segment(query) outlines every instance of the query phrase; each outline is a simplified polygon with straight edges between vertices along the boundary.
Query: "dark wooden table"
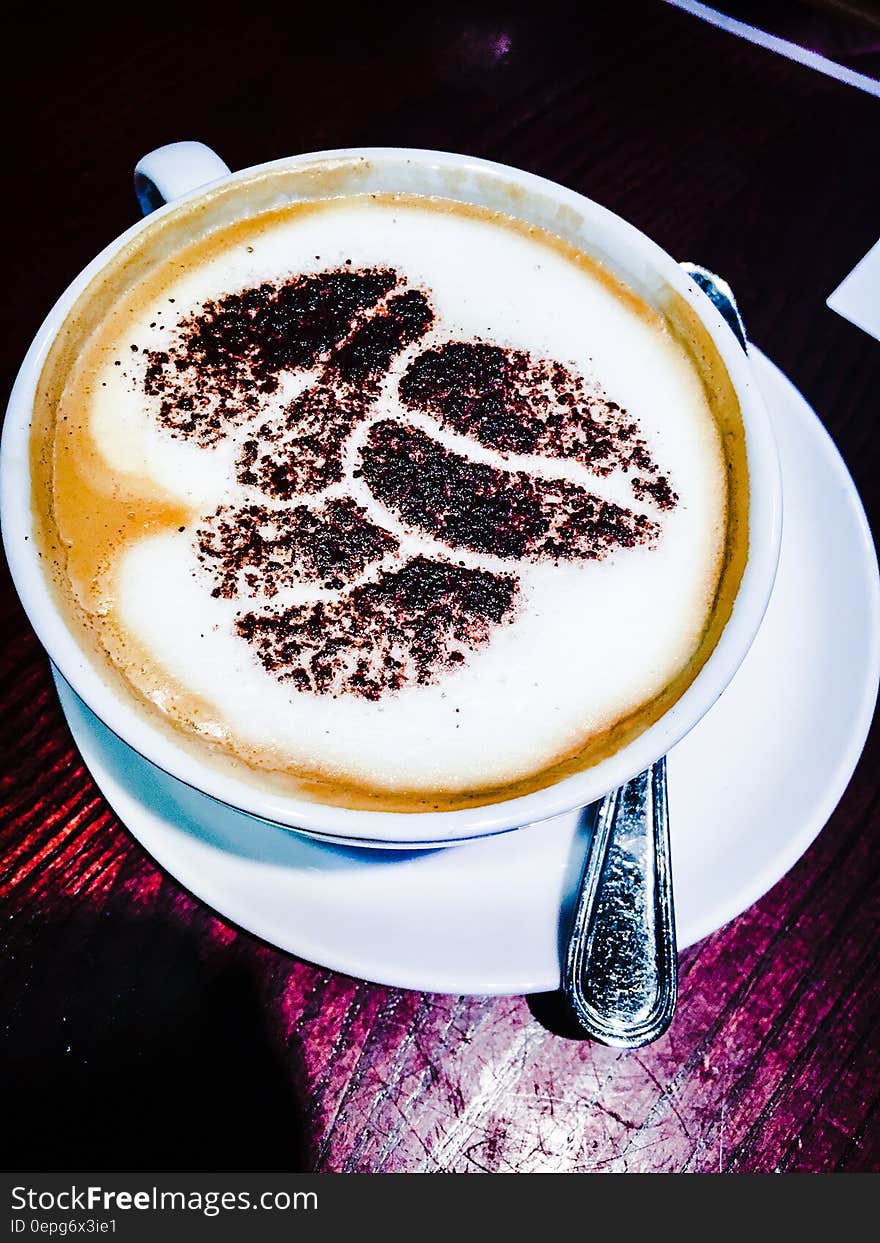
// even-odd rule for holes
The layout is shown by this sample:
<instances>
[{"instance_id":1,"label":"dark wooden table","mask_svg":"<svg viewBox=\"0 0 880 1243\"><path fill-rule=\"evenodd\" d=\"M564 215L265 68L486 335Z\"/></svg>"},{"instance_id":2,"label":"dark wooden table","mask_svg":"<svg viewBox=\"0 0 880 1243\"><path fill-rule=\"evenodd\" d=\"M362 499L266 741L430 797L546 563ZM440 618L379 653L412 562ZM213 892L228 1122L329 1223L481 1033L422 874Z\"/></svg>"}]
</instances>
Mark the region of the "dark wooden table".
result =
<instances>
[{"instance_id":1,"label":"dark wooden table","mask_svg":"<svg viewBox=\"0 0 880 1243\"><path fill-rule=\"evenodd\" d=\"M768 896L734 923L681 956L681 1009L667 1037L640 1053L621 1053L559 1035L552 1000L431 997L358 982L291 958L222 921L159 869L113 816L82 766L58 707L45 659L4 576L0 699L4 748L0 882L4 926L1 1031L5 1165L41 1169L806 1171L875 1169L880 1158L878 805L880 736L875 732L846 796L810 853ZM260 5L232 23L227 8L145 13L138 26L33 18L8 44L4 112L11 125L4 258L2 361L9 379L49 304L92 255L136 217L129 172L141 153L171 139L200 137L236 167L299 151L359 144L414 145L464 151L519 165L584 191L640 225L670 251L729 275L754 338L810 398L842 450L874 520L880 505L880 345L824 308L824 298L877 237L879 101L743 43L658 3L565 8L545 1L531 17L453 6L363 7L357 17L336 6L286 6L275 19Z\"/></svg>"}]
</instances>

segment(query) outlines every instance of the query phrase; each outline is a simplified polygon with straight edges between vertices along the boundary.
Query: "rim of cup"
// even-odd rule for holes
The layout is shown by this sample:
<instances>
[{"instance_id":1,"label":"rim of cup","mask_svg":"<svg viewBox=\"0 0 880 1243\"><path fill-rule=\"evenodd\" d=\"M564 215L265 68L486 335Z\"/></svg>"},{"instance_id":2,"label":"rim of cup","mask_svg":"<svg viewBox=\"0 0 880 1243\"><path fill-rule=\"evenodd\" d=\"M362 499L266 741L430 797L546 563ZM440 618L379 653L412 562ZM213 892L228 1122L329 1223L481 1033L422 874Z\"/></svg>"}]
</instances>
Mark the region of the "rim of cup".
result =
<instances>
[{"instance_id":1,"label":"rim of cup","mask_svg":"<svg viewBox=\"0 0 880 1243\"><path fill-rule=\"evenodd\" d=\"M204 169L192 168L197 184L138 222L109 244L70 284L44 320L20 368L9 401L0 452L0 508L4 544L14 583L36 633L60 673L97 717L130 746L166 772L215 799L272 823L351 841L394 846L437 845L481 837L546 819L594 801L656 761L697 724L731 681L757 633L770 598L778 562L782 517L781 476L772 425L745 353L719 311L672 257L633 225L593 200L544 178L502 164L451 153L401 148L351 148L298 155L253 166L204 183ZM282 169L296 170L319 163L360 160L405 168L408 178L420 167L438 174L454 171L467 187L482 179L512 185L532 196L575 211L579 223L602 238L602 255L625 272L635 259L690 305L711 336L730 375L740 406L745 433L749 483L748 557L730 617L708 659L692 683L659 720L608 758L532 793L478 806L445 811L396 811L356 810L259 789L192 755L107 682L99 667L85 655L56 603L42 569L33 530L29 468L29 436L33 397L48 351L80 294L120 249L163 217L182 210L216 188ZM478 202L470 193L446 196ZM613 263L615 254L626 254L627 264ZM202 144L174 144L194 148Z\"/></svg>"}]
</instances>

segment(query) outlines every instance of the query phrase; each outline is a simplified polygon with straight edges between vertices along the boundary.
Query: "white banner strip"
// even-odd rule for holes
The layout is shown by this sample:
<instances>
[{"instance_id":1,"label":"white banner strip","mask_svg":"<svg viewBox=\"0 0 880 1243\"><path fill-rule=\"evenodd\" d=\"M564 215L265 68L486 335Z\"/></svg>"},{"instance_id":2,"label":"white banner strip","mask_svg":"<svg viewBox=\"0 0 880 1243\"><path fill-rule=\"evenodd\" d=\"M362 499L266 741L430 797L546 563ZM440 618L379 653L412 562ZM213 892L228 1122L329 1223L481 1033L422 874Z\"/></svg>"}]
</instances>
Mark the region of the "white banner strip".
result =
<instances>
[{"instance_id":1,"label":"white banner strip","mask_svg":"<svg viewBox=\"0 0 880 1243\"><path fill-rule=\"evenodd\" d=\"M817 53L733 18L695 0L665 0L671 5L694 15L717 27L794 61L874 96L880 98L880 83L876 79L843 66Z\"/></svg>"}]
</instances>

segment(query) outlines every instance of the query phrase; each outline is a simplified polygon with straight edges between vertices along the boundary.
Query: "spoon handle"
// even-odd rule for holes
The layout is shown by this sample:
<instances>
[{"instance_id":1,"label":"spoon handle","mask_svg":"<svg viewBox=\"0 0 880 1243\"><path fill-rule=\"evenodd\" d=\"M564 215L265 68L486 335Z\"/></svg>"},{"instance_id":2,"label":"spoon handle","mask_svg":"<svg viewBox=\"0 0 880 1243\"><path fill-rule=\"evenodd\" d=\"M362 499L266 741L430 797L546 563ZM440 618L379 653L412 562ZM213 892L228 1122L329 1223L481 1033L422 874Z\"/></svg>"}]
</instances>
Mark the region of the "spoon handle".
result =
<instances>
[{"instance_id":1,"label":"spoon handle","mask_svg":"<svg viewBox=\"0 0 880 1243\"><path fill-rule=\"evenodd\" d=\"M672 887L666 781L666 762L664 757L647 770L610 794L598 805L593 837L582 877L563 969L562 989L584 1033L605 1044L623 1048L642 1047L665 1033L674 1015L677 993L677 954ZM680 265L719 311L744 350L748 350L746 332L732 290L722 277L698 265L686 261Z\"/></svg>"},{"instance_id":2,"label":"spoon handle","mask_svg":"<svg viewBox=\"0 0 880 1243\"><path fill-rule=\"evenodd\" d=\"M594 832L578 894L563 975L563 990L585 1034L605 1044L623 1048L637 1048L658 1038L668 1028L674 1012L677 992L677 958L671 875L665 761L663 757L647 770L608 795L598 806Z\"/></svg>"}]
</instances>

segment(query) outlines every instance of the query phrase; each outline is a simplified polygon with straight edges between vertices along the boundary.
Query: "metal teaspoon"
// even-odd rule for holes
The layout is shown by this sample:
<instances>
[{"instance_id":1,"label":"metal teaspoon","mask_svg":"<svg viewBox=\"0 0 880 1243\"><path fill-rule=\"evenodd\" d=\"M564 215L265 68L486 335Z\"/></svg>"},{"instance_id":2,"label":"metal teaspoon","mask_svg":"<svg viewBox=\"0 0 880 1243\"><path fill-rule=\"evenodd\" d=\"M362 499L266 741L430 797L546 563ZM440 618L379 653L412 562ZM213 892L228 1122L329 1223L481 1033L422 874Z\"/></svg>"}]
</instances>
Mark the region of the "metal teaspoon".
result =
<instances>
[{"instance_id":1,"label":"metal teaspoon","mask_svg":"<svg viewBox=\"0 0 880 1243\"><path fill-rule=\"evenodd\" d=\"M677 952L672 884L665 756L638 776L607 795L597 806L594 829L575 905L573 922L563 965L562 991L584 1034L607 1045L634 1050L662 1037L673 1019L677 997ZM731 289L723 279L694 264L680 264L721 313L743 347L747 347L744 327Z\"/></svg>"}]
</instances>

